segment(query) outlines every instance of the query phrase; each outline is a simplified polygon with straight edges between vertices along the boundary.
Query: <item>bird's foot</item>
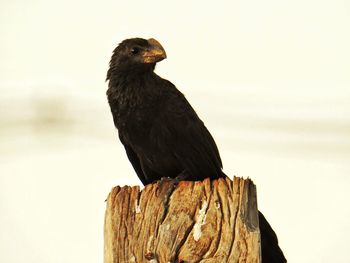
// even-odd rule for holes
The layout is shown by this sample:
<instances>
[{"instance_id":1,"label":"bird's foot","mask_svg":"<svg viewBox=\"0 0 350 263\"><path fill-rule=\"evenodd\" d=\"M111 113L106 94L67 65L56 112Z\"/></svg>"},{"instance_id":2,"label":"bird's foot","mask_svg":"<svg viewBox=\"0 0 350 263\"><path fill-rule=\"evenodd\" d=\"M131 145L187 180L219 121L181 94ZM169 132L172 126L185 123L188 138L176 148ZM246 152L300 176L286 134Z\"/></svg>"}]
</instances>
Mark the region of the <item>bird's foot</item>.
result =
<instances>
[{"instance_id":1,"label":"bird's foot","mask_svg":"<svg viewBox=\"0 0 350 263\"><path fill-rule=\"evenodd\" d=\"M167 177L162 177L159 181L159 182L161 185L166 184L171 184L175 186L180 182L175 178Z\"/></svg>"},{"instance_id":2,"label":"bird's foot","mask_svg":"<svg viewBox=\"0 0 350 263\"><path fill-rule=\"evenodd\" d=\"M179 183L181 181L185 181L189 179L190 177L189 173L185 170L184 169L181 173L176 176L174 180L175 180Z\"/></svg>"},{"instance_id":3,"label":"bird's foot","mask_svg":"<svg viewBox=\"0 0 350 263\"><path fill-rule=\"evenodd\" d=\"M162 183L166 182L170 182L176 186L180 181L184 181L188 179L189 177L189 175L185 169L184 171L183 171L174 178L168 177L162 177L159 182Z\"/></svg>"},{"instance_id":4,"label":"bird's foot","mask_svg":"<svg viewBox=\"0 0 350 263\"><path fill-rule=\"evenodd\" d=\"M160 189L164 189L164 187L167 189L175 189L179 183L180 181L184 181L189 178L189 175L185 170L179 174L175 178L167 177L160 177L162 178L158 181L159 183L159 187Z\"/></svg>"},{"instance_id":5,"label":"bird's foot","mask_svg":"<svg viewBox=\"0 0 350 263\"><path fill-rule=\"evenodd\" d=\"M156 195L168 195L172 193L176 187L178 183L177 181L172 178L168 177L163 177L159 180L158 181L158 187L156 191Z\"/></svg>"}]
</instances>

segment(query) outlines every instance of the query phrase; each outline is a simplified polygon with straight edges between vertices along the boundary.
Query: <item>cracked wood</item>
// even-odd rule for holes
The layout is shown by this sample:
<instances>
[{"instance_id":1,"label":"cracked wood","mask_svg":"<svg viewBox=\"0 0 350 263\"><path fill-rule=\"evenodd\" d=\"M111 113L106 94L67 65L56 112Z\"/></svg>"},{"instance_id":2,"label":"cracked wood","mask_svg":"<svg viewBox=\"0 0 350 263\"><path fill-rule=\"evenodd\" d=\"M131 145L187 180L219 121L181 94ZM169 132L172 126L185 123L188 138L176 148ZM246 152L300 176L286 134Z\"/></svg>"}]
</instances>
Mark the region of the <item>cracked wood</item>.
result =
<instances>
[{"instance_id":1,"label":"cracked wood","mask_svg":"<svg viewBox=\"0 0 350 263\"><path fill-rule=\"evenodd\" d=\"M114 187L108 196L105 219L104 242L104 263L135 262L157 263L180 262L201 262L205 263L218 262L261 262L260 239L260 234L258 226L258 215L255 185L248 179L235 178L232 182L229 178L214 180L207 179L197 182L182 181L175 187L170 180L147 185L141 192L138 186Z\"/></svg>"}]
</instances>

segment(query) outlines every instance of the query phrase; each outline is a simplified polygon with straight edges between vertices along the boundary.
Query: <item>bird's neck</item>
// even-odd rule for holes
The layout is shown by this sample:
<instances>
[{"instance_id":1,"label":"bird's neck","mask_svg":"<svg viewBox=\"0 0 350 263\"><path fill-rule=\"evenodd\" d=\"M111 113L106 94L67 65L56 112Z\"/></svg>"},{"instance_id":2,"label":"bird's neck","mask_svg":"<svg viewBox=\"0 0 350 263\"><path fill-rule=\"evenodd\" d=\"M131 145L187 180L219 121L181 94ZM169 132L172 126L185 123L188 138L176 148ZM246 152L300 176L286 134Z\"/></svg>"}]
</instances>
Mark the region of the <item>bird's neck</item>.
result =
<instances>
[{"instance_id":1,"label":"bird's neck","mask_svg":"<svg viewBox=\"0 0 350 263\"><path fill-rule=\"evenodd\" d=\"M115 124L118 129L124 129L128 127L128 123L139 123L144 129L149 126L156 112L156 105L159 105L160 94L162 92L158 84L160 79L153 71L149 72L143 72L142 74L133 72L125 73L125 72L114 75L110 78L107 93L108 100L111 107L112 112Z\"/></svg>"},{"instance_id":2,"label":"bird's neck","mask_svg":"<svg viewBox=\"0 0 350 263\"><path fill-rule=\"evenodd\" d=\"M135 68L131 69L119 69L109 70L111 71L107 79L109 79L109 87L112 88L122 89L123 90L129 88L127 87L141 86L148 81L149 81L158 77L153 71L151 68L146 70L144 69L142 70L138 68Z\"/></svg>"},{"instance_id":3,"label":"bird's neck","mask_svg":"<svg viewBox=\"0 0 350 263\"><path fill-rule=\"evenodd\" d=\"M134 79L140 77L154 74L155 64L148 64L150 65L145 64L137 65L132 67L128 66L123 66L116 64L111 64L109 69L107 73L107 78L105 79L111 82L117 82L128 79Z\"/></svg>"},{"instance_id":4,"label":"bird's neck","mask_svg":"<svg viewBox=\"0 0 350 263\"><path fill-rule=\"evenodd\" d=\"M160 85L158 85L161 78L156 74L152 71L145 71L141 72L137 71L119 71L121 72L116 72L110 77L109 82L109 88L107 94L110 100L119 105L119 107L128 109L133 110L139 108L148 107L154 104L157 100L159 96L162 91Z\"/></svg>"}]
</instances>

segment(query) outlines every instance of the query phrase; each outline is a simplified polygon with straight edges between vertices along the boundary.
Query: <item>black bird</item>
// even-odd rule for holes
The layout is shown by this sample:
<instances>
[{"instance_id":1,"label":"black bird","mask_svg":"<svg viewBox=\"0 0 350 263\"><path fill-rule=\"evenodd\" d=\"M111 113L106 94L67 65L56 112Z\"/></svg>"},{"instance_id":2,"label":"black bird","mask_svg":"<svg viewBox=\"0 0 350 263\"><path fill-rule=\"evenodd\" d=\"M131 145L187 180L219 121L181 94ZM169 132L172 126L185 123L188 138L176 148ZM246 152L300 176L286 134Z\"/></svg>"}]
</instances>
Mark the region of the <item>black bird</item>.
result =
<instances>
[{"instance_id":1,"label":"black bird","mask_svg":"<svg viewBox=\"0 0 350 263\"><path fill-rule=\"evenodd\" d=\"M202 180L207 177L218 178L223 176L221 171L222 165L217 147L212 137L182 93L170 82L160 77L153 72L156 62L166 59L166 54L162 46L154 39L146 40L138 38L123 41L114 51L107 76L109 87L107 94L115 125L119 132L119 137L125 148L129 159L143 184L149 184L165 176L172 178L178 177L191 180Z\"/></svg>"},{"instance_id":2,"label":"black bird","mask_svg":"<svg viewBox=\"0 0 350 263\"><path fill-rule=\"evenodd\" d=\"M166 176L178 180L186 180L197 181L208 177L214 179L227 176L222 172L222 164L218 149L211 135L192 107L181 92L170 82L157 75L154 71L156 63L166 58L166 52L159 42L154 39L147 40L139 38L125 39L118 45L114 51L110 61L110 65L107 75L109 82L107 95L115 126L118 130L120 140L124 146L128 157L141 181L145 185L161 179ZM279 247L276 235L262 214L259 212L259 220L262 243L262 256L265 263L286 262L282 252Z\"/></svg>"}]
</instances>

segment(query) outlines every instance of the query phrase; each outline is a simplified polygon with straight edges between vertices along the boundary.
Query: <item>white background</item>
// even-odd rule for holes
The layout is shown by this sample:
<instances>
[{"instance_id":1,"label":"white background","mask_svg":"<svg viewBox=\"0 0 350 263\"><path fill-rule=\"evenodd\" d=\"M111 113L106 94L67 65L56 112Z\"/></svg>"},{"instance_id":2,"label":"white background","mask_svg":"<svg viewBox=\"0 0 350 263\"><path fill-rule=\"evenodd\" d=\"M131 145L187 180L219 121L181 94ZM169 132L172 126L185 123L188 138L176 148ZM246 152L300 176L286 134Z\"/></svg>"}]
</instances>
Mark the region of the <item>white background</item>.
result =
<instances>
[{"instance_id":1,"label":"white background","mask_svg":"<svg viewBox=\"0 0 350 263\"><path fill-rule=\"evenodd\" d=\"M281 246L289 262L349 262L350 210L350 73L350 1L338 0L254 0L214 1L210 4L203 1L67 1L29 1L1 0L0 5L0 251L0 262L13 263L21 262L38 263L103 262L103 222L106 197L112 186L140 184L118 140L105 95L107 85L104 81L111 52L121 40L131 37L157 38L166 49L168 58L157 66L157 73L173 82L187 97L215 138L221 153L226 174L252 178L257 185L259 206L278 234Z\"/></svg>"}]
</instances>

